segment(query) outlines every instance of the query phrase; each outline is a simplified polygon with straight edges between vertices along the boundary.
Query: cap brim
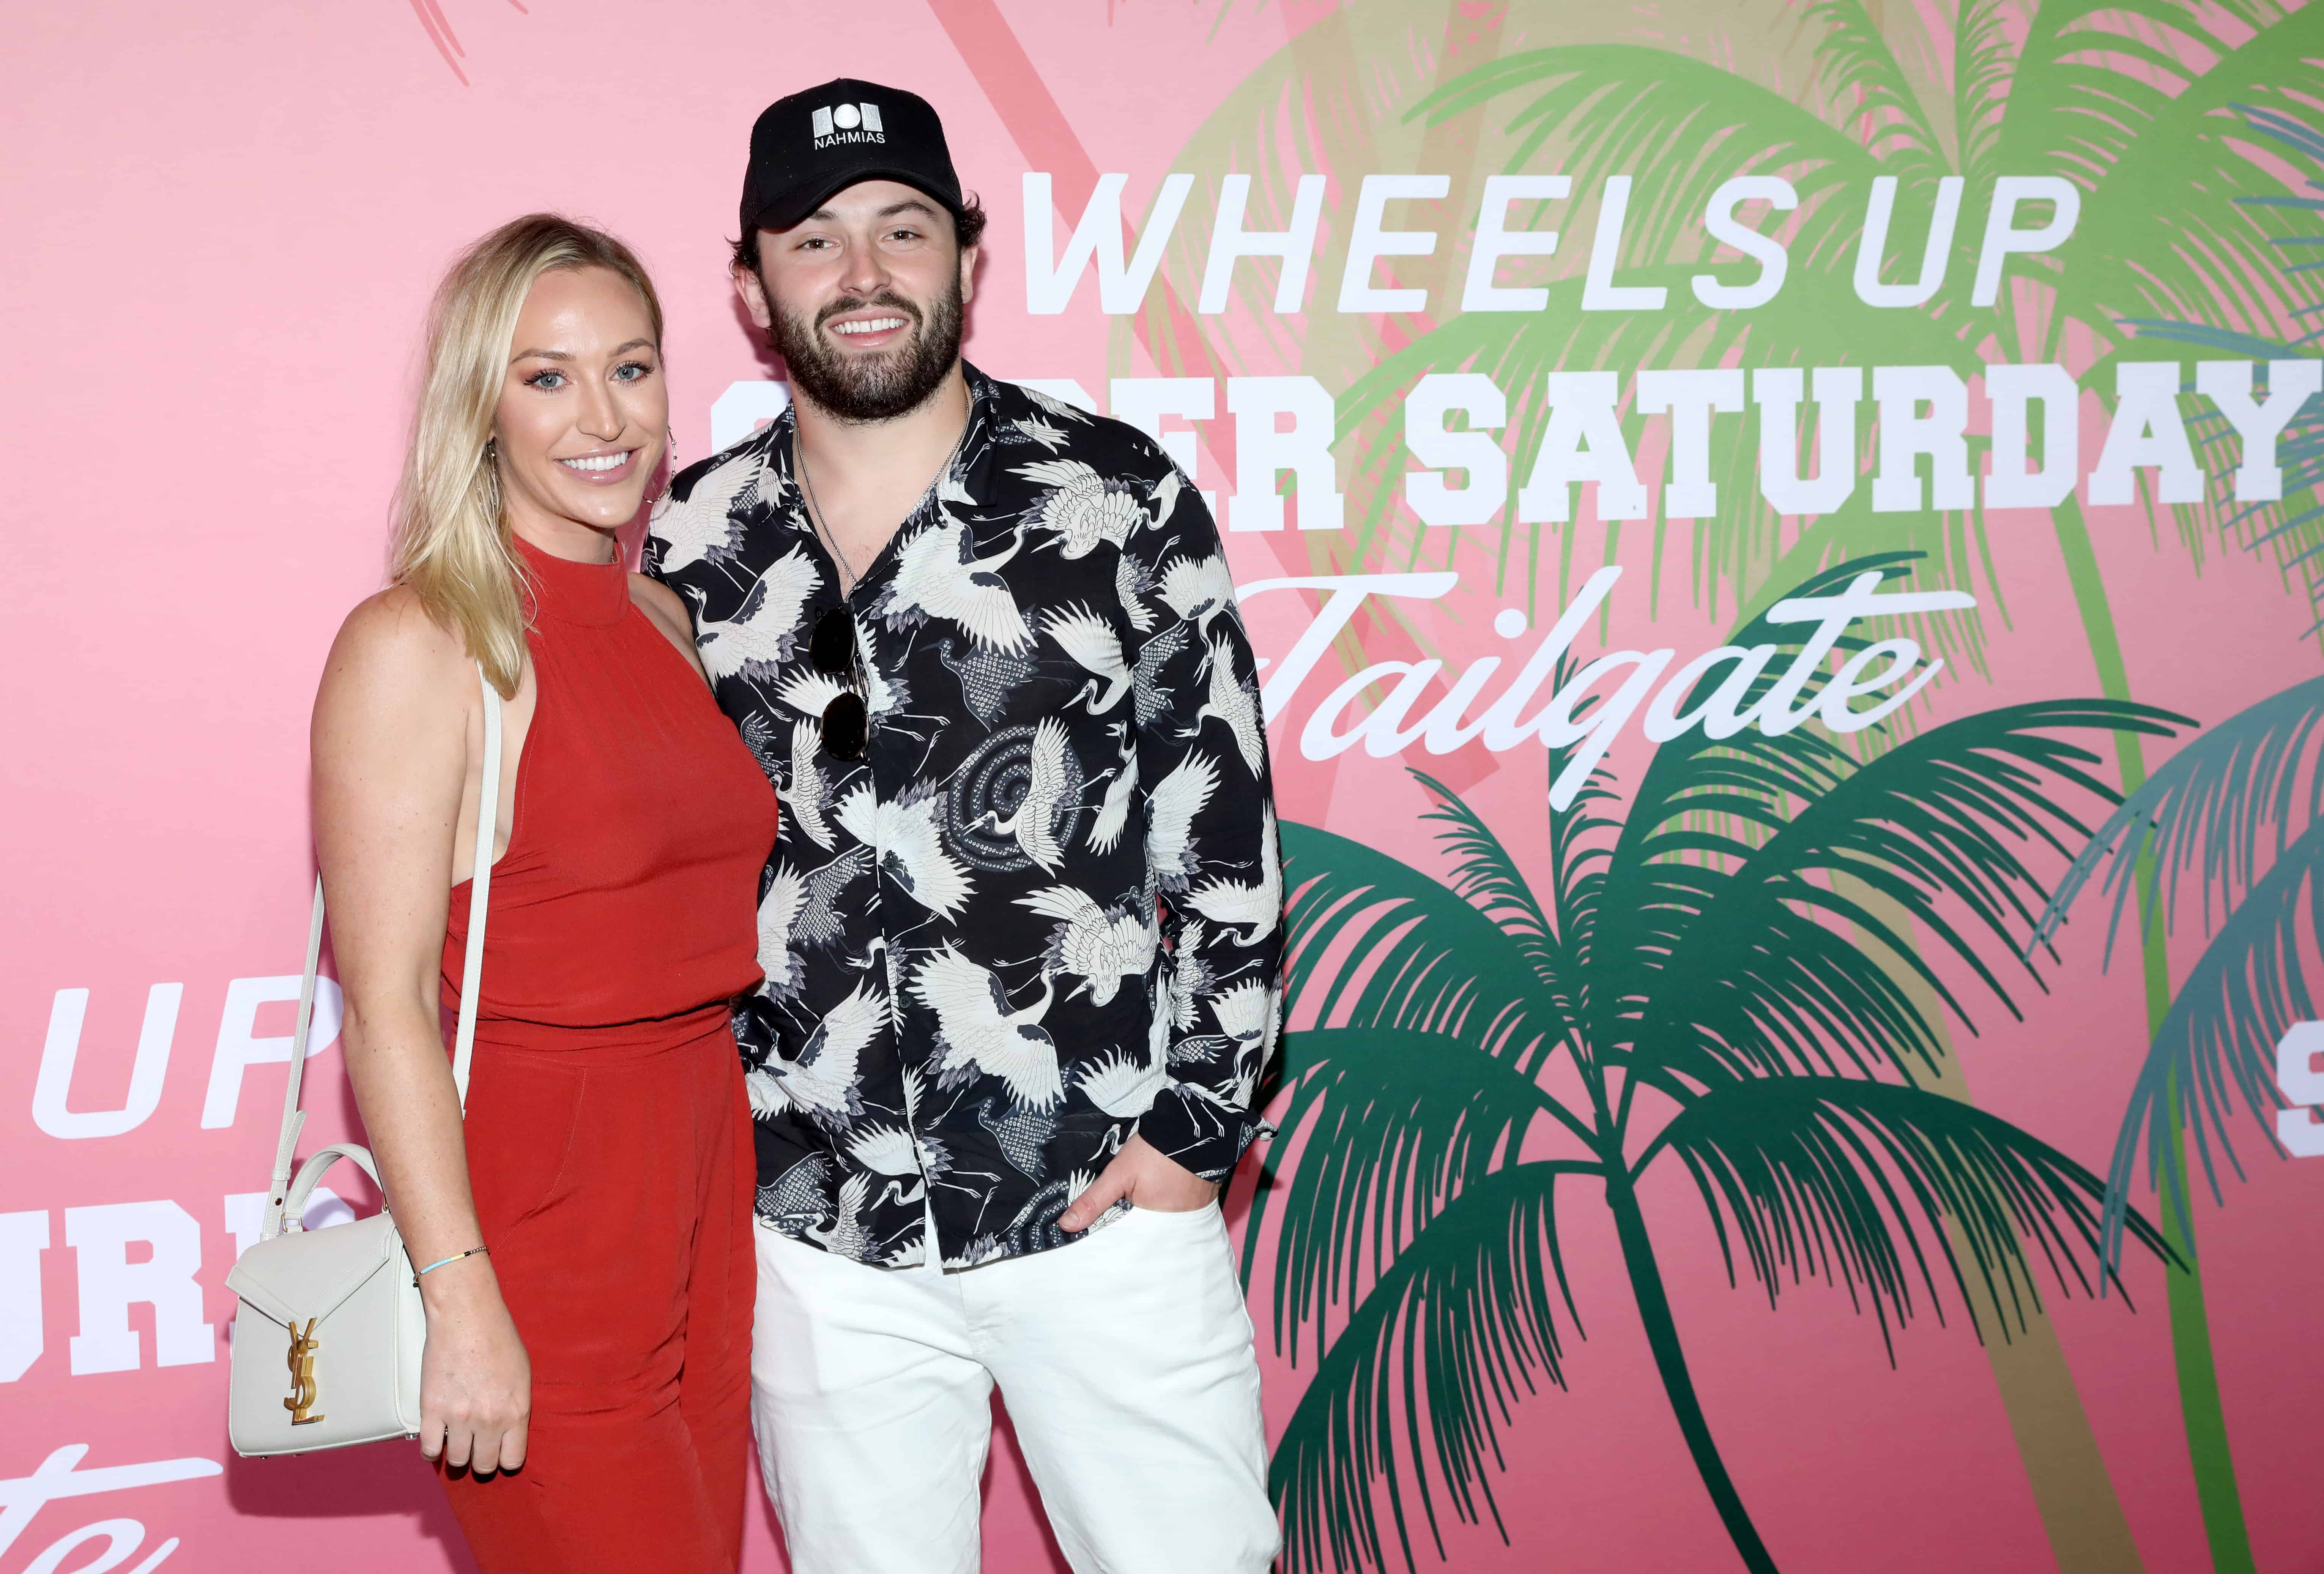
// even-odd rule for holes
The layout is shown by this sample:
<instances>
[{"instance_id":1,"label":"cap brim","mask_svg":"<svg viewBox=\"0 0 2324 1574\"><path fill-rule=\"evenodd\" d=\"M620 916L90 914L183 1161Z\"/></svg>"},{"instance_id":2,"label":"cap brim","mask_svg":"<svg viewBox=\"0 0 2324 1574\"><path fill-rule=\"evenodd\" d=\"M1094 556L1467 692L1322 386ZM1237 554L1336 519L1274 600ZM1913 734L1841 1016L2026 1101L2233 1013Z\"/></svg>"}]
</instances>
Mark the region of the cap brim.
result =
<instances>
[{"instance_id":1,"label":"cap brim","mask_svg":"<svg viewBox=\"0 0 2324 1574\"><path fill-rule=\"evenodd\" d=\"M751 227L755 230L787 230L804 221L839 191L868 181L887 180L908 185L927 196L956 218L962 210L960 200L933 188L920 173L902 169L873 166L851 170L819 185L807 186L763 207Z\"/></svg>"}]
</instances>

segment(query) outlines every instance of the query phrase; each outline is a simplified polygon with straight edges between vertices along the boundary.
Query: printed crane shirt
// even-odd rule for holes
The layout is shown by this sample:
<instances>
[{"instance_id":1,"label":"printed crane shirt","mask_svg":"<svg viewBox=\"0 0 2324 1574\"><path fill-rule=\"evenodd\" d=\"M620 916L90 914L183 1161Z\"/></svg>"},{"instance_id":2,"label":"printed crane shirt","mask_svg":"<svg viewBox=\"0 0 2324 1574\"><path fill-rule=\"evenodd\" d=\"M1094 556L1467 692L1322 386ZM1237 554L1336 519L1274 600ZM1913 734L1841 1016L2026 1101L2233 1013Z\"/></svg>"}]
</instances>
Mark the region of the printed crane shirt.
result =
<instances>
[{"instance_id":1,"label":"printed crane shirt","mask_svg":"<svg viewBox=\"0 0 2324 1574\"><path fill-rule=\"evenodd\" d=\"M759 958L767 977L734 1015L758 1138L758 1214L776 1229L848 1258L893 1267L924 1263L931 1218L944 1265L960 1267L1070 1243L1056 1219L1134 1133L1204 1179L1222 1181L1262 1126L1250 1106L1277 1027L1283 894L1257 671L1214 523L1190 484L1145 434L970 369L971 416L952 463L846 598L792 476L791 415L680 474L654 517L645 563L688 602L715 695L780 794L781 830L761 884ZM819 720L832 697L860 681L872 717L865 757L848 763L822 747ZM808 656L817 620L844 605L857 633L861 678L823 674Z\"/></svg>"}]
</instances>

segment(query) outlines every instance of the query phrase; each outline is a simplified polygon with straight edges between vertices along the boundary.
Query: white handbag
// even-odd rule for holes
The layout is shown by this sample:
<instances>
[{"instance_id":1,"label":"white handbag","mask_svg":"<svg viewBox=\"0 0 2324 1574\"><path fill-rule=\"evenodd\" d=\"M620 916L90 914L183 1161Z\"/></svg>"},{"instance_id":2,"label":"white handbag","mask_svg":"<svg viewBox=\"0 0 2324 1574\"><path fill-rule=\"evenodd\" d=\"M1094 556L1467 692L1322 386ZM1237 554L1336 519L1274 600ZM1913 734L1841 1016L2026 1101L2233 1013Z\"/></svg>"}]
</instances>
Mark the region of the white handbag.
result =
<instances>
[{"instance_id":1,"label":"white handbag","mask_svg":"<svg viewBox=\"0 0 2324 1574\"><path fill-rule=\"evenodd\" d=\"M325 894L318 878L281 1129L260 1236L241 1256L226 1281L240 1300L231 1342L228 1426L230 1444L243 1457L299 1454L418 1434L421 1366L426 1324L414 1267L387 1208L369 1218L309 1233L300 1223L309 1195L338 1160L352 1159L377 1183L379 1173L369 1150L352 1142L322 1147L291 1175L292 1161L305 1115L299 1105L324 924ZM501 700L488 680L484 680L485 746L454 1069L463 1114L472 1052L501 776Z\"/></svg>"}]
</instances>

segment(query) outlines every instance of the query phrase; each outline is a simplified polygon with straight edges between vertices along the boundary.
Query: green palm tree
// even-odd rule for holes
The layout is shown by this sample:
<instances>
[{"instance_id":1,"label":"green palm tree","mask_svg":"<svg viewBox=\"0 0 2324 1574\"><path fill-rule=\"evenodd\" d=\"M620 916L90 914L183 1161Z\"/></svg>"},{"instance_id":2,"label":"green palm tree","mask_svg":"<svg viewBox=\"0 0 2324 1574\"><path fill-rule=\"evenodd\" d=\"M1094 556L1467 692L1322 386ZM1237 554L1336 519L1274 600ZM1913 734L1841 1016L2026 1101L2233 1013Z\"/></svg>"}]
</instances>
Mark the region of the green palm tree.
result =
<instances>
[{"instance_id":1,"label":"green palm tree","mask_svg":"<svg viewBox=\"0 0 2324 1574\"><path fill-rule=\"evenodd\" d=\"M1556 44L1502 58L1443 85L1407 112L1432 125L1507 103L1508 167L1567 173L1578 197L1618 172L1655 197L1627 238L1626 280L1668 288L1668 310L1637 315L1578 312L1570 282L1539 315L1452 317L1360 378L1342 404L1344 432L1365 431L1356 492L1370 495L1354 555L1420 556L1426 533L1395 518L1391 468L1402 466L1397 394L1425 370L1487 371L1510 394L1519 474L1539 445L1542 373L1563 366L1860 364L1868 328L1877 330L1880 361L1944 365L1973 378L1987 360L2061 361L2083 338L2085 384L2110 394L2116 361L2142 357L2125 325L2143 318L2210 319L2263 336L2319 309L2319 277L2289 259L2264 211L2284 199L2278 171L2242 151L2251 116L2310 104L2324 88L2324 11L2244 0L2205 9L2159 0L2049 0L2031 9L2000 0L1960 0L1948 37L1914 37L1938 13L1882 22L1861 0L1824 0L1801 14L1812 43L1805 80L1780 90L1671 48L1618 42ZM1929 214L1942 178L1960 175L1978 195L2000 174L2062 174L2086 193L2073 238L2046 258L2028 259L1992 309L1969 302L1982 225L1964 217L1935 297L1915 310L1871 313L1854 299L1852 275L1872 180L1898 179L1897 213ZM1980 569L1991 584L1982 514L1874 514L1864 487L1835 513L1788 527L1756 495L1753 442L1729 430L1712 449L1723 508L1691 532L1697 588L1716 602L1723 587L1747 612L1804 573L1846 556L1901 549L1930 552L1933 577L1961 583ZM2236 1572L2254 1567L2219 1398L2189 1214L2165 1215L2184 1270L2166 1279L2183 1420L2214 1566ZM1798 190L1790 281L1776 301L1752 312L1717 312L1698 304L1687 284L1711 254L1697 219L1715 186L1739 174L1784 173ZM2128 699L2127 666L2086 521L2071 497L2052 512L2052 529L2104 696ZM1582 532L1504 523L1499 560L1539 564L1554 546L1563 592ZM2159 1032L2171 1004L2165 932L2143 922L2141 945L2150 1029ZM2209 505L2175 512L2197 559L2234 514ZM1926 227L1899 219L1882 277L1913 271ZM2116 769L2126 793L2147 780L2141 738L2116 734ZM1967 617L1931 633L1977 666L1980 629ZM2300 552L2324 549L2324 521L2312 510L2286 527ZM1565 225L1587 234L1588 207L1575 202Z\"/></svg>"},{"instance_id":2,"label":"green palm tree","mask_svg":"<svg viewBox=\"0 0 2324 1574\"><path fill-rule=\"evenodd\" d=\"M1414 1566L1410 1493L1443 1556L1438 1497L1464 1521L1493 1517L1499 1433L1538 1378L1561 1384L1576 1299L1559 1251L1559 1200L1600 1199L1612 1215L1633 1296L1675 1419L1713 1505L1748 1569L1776 1567L1721 1458L1665 1292L1640 1181L1659 1162L1688 1171L1735 1278L1738 1260L1770 1301L1810 1273L1843 1286L1887 1338L1951 1282L1975 1321L1978 1299L2001 1309L2001 1336L2040 1305L2035 1254L2067 1292L2113 1276L2101 1264L2104 1183L2028 1132L1927 1088L1943 1049L1925 998L1967 1022L1966 1005L1914 947L1915 928L2014 1015L2006 967L2040 983L2021 940L2047 894L2028 856L2045 847L2062 862L2089 831L2060 797L2118 801L2070 732L2166 736L2185 719L2126 700L2013 705L1935 726L1865 762L1809 729L1709 740L1697 731L1659 746L1622 811L1602 774L1550 820L1550 855L1538 889L1458 795L1425 777L1454 863L1451 888L1375 849L1310 827L1286 825L1289 1018L1323 1024L1286 1034L1281 1090L1289 1175L1259 1190L1245 1244L1247 1274L1274 1219L1274 1338L1296 1363L1312 1330L1317 1364L1271 1468L1291 1570L1386 1566L1378 1503L1384 1495L1404 1563ZM1865 571L1905 572L1894 556L1837 566L1799 588L1813 596ZM1755 619L1736 643L1796 650L1798 627ZM2160 1233L2126 1210L2129 1237L2167 1259Z\"/></svg>"},{"instance_id":3,"label":"green palm tree","mask_svg":"<svg viewBox=\"0 0 2324 1574\"><path fill-rule=\"evenodd\" d=\"M1250 226L1279 228L1288 221L1297 176L1338 171L1339 207L1327 203L1309 313L1286 319L1271 312L1275 272L1265 263L1239 269L1228 314L1195 315L1213 214L1213 187L1198 185L1140 317L1116 319L1109 353L1113 375L1308 372L1342 394L1350 530L1276 537L1276 553L1321 574L1409 564L1420 556L1529 604L1566 595L1571 570L1616 549L1620 533L1499 528L1421 532L1397 517L1401 376L1455 366L1461 351L1450 334L1368 383L1377 366L1448 322L1466 263L1460 215L1473 213L1489 173L1520 166L1533 126L1513 127L1499 99L1413 122L1408 108L1506 51L1537 46L1660 45L1663 54L1632 54L1648 77L1690 45L1712 75L1682 65L1713 157L1737 151L1716 120L1725 99L1796 99L1812 113L1851 94L1845 60L1822 59L1840 34L1792 0L1743 0L1685 35L1629 12L1527 0L1337 6L1303 18L1281 50L1230 88L1169 167L1251 173ZM1663 551L1691 551L1696 605L1765 606L1766 593L1840 557L1875 550L1925 551L1924 576L1960 584L1984 568L1983 599L2002 607L1978 516L1840 514L1796 523L1770 518L1730 462L1719 519L1651 526L1656 588ZM1988 1345L1995 1380L2053 1551L2064 1574L2124 1574L2139 1567L2135 1543L2052 1323L2037 1314L2019 1338ZM1380 319L1325 310L1345 247L1344 217L1355 174L1408 170L1448 174L1436 253L1395 262L1393 282L1427 291L1428 310ZM1800 255L1794 281L1817 292L1803 311L1779 301L1749 348L1773 364L1812 364L1858 359L1864 346L1841 331L1859 309ZM1582 327L1625 331L1577 338L1569 366L1704 364L1700 315L1674 336L1638 333L1637 319L1592 313ZM1894 8L1871 14L1900 44L1893 54L1941 123L1950 124L1951 45L1915 47L1933 13ZM1333 654L1350 669L1386 658L1452 657L1430 623L1409 620L1394 602L1374 607L1379 625L1342 634ZM1514 401L1520 463L1530 463L1541 365L1499 356L1519 321L1501 316L1478 341L1478 366L1497 372ZM1510 223L1563 227L1564 278L1537 328L1572 318L1595 188L1586 173L1563 214L1512 216ZM1976 613L1947 615L1913 631L1950 658L1954 673L1980 671L1982 625ZM1679 145L1647 136L1638 153L1654 184L1638 185L1633 223L1686 204L1662 200ZM2224 1482L2227 1514L2205 1493L2206 1523L2233 1517L2235 1485L2224 1452L2190 1415L2199 1481ZM2172 1280L2173 1330L2199 1388L2209 1358L2199 1319L2176 1310L2196 1282ZM2127 14L2060 11L2064 33L2145 25ZM1946 362L1959 348L1939 338L1878 358ZM1935 1089L1967 1100L1970 1084L1950 1057ZM1688 266L1663 265L1651 281L1673 286L1684 310ZM1563 142L1530 146L1536 168L1559 168ZM1887 330L1900 347L1923 326L1914 320ZM1841 113L1824 116L1843 133L1864 129ZM2217 138L2196 151L2216 159L2233 146ZM1989 70L1973 74L1988 101L1996 86Z\"/></svg>"},{"instance_id":4,"label":"green palm tree","mask_svg":"<svg viewBox=\"0 0 2324 1574\"><path fill-rule=\"evenodd\" d=\"M2204 469L2213 478L2210 511L2255 553L2268 555L2287 580L2298 579L2310 609L2319 616L2304 633L2312 637L2324 633L2324 504L2318 501L2324 480L2324 399L2310 397L2278 436L2277 459L2283 471L2281 498L2236 507L2225 479L2240 458L2240 440L2225 417L2206 401L2188 400L2184 418ZM2287 115L2245 105L2239 108L2249 132L2305 173L2305 196L2287 192L2236 199L2246 208L2293 217L2289 226L2272 227L2267 238L2290 274L2324 274L2324 132ZM2209 321L2150 318L2130 318L2119 325L2140 343L2185 344L2202 356L2265 361L2317 355L2324 338L2324 300L2292 308L2290 330L2278 336L2218 326Z\"/></svg>"},{"instance_id":5,"label":"green palm tree","mask_svg":"<svg viewBox=\"0 0 2324 1574\"><path fill-rule=\"evenodd\" d=\"M2070 360L2086 384L2109 394L2137 319L2199 318L2261 338L2319 312L2324 278L2264 221L2283 200L2278 169L2247 156L2250 121L2314 101L2324 88L2324 10L2248 0L2200 8L2164 0L1960 0L1951 7L1879 8L1854 0L1741 0L1710 25L1679 33L1620 12L1520 0L1486 9L1449 1L1441 8L1342 5L1300 27L1279 53L1229 91L1172 167L1250 171L1254 227L1285 224L1296 176L1316 171L1450 172L1443 214L1472 213L1485 171L1547 171L1572 176L1574 200L1554 213L1510 219L1565 231L1549 310L1530 317L1449 315L1464 264L1457 230L1429 258L1399 260L1395 282L1428 289L1432 311L1374 321L1326 310L1342 245L1331 213L1305 320L1272 316L1266 268L1243 270L1227 317L1193 317L1212 213L1198 191L1141 318L1116 320L1114 370L1134 375L1133 337L1164 372L1308 370L1340 390L1351 530L1292 538L1317 572L1489 559L1503 592L1563 600L1571 574L1616 552L1621 532L1515 524L1426 532L1398 514L1401 393L1428 370L1484 370L1509 394L1517 474L1538 447L1543 372L1563 368L1904 362L1946 365L1972 378L1986 361ZM1748 421L1714 428L1718 519L1648 523L1656 573L1665 550L1689 551L1696 601L1748 614L1821 566L1868 551L1921 551L1926 578L1979 586L1988 605L2006 609L1980 514L1872 514L1866 490L1824 518L1780 521L1757 499ZM1996 1371L2022 1440L2042 1430L2027 1473L2063 1568L2097 1570L2136 1566L2126 1520L2090 1508L2112 1490L2086 1421L2065 1425L2044 1384L2021 1392L2018 1356ZM2177 1373L2196 1487L2217 1568L2252 1569L2186 1214L2165 1214L2187 1270L2166 1276ZM1715 184L1742 173L1784 173L1801 192L1784 294L1752 313L1704 311L1687 287L1695 272L1721 273L1697 218ZM2086 193L2076 239L2049 258L2016 259L1997 310L1966 302L1991 176L2065 174ZM1872 179L1901 180L1886 279L1913 271L1939 180L1966 176L1969 196L1939 296L1918 310L1871 313L1855 300L1849 278ZM1669 288L1669 311L1635 316L1574 310L1601 176L1635 177L1623 280ZM2070 501L2052 523L2104 695L2128 698L2127 668L2086 521ZM2312 508L2284 520L2279 545L2312 597L2324 584L2324 516ZM1971 612L1916 631L1967 673L1982 668L1981 619ZM2165 936L2156 926L2140 934L2150 1026L2159 1028L2172 1001ZM2173 510L2198 566L2234 510ZM2126 792L2146 779L2140 736L2116 735L2116 771ZM1380 611L1423 655L1447 654L1391 605ZM1353 665L1379 658L1382 640L1345 635L1339 653Z\"/></svg>"},{"instance_id":6,"label":"green palm tree","mask_svg":"<svg viewBox=\"0 0 2324 1574\"><path fill-rule=\"evenodd\" d=\"M1974 377L1987 360L2064 360L2078 330L2090 337L2084 378L2109 396L2126 318L2231 319L2264 332L2324 301L2323 281L2293 267L2259 207L2282 196L2278 172L2243 152L2251 106L2292 109L2324 91L2324 14L2244 2L2207 12L2166 1L2043 4L2015 27L2017 5L1961 4L1950 39L1913 39L1918 23L1881 23L1856 0L1822 0L1796 15L1812 43L1804 79L1780 90L1670 47L1619 42L1560 43L1505 57L1457 77L1411 106L1406 117L1434 125L1498 105L1506 110L1507 169L1569 175L1575 199L1545 223L1572 235L1549 310L1536 314L1457 314L1384 361L1342 401L1351 432L1425 371L1462 366L1489 373L1509 393L1521 473L1539 442L1542 374L1556 368L1713 366L1738 349L1754 366L1862 364L1868 339L1883 362L1944 365ZM1743 599L1844 555L1926 546L1938 576L1964 575L1981 556L1981 518L1871 514L1866 495L1789 537L1755 486L1756 444L1734 421L1715 428L1714 465L1727 506L1692 531L1701 579ZM1700 225L1710 194L1729 179L1782 173L1798 191L1788 281L1775 301L1748 312L1709 309L1689 288L1716 249ZM2074 236L2052 255L2012 260L2013 288L1984 309L1969 302L1983 229L1977 206L1998 175L2061 174L2085 190ZM1852 279L1873 180L1899 181L1884 279L1914 273L1941 180L1962 176L1968 194L1936 295L1920 309L1877 311L1857 301ZM1668 288L1663 311L1583 313L1575 282L1603 179L1634 178L1623 280ZM1419 554L1426 534L1391 512L1403 445L1391 440L1361 455L1371 505L1359 547ZM1544 526L1508 524L1532 556Z\"/></svg>"}]
</instances>

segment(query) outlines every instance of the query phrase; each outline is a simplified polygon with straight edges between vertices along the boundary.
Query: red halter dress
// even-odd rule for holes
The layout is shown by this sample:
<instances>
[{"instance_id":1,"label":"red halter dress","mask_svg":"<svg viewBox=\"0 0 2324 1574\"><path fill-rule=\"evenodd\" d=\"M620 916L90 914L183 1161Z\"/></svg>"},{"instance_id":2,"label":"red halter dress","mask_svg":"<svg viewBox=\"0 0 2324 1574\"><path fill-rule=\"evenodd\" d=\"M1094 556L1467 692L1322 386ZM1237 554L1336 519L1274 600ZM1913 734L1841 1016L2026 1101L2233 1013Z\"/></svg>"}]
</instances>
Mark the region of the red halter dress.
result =
<instances>
[{"instance_id":1,"label":"red halter dress","mask_svg":"<svg viewBox=\"0 0 2324 1574\"><path fill-rule=\"evenodd\" d=\"M730 999L756 985L757 882L777 832L774 792L696 671L632 600L624 569L559 560L519 542L533 581L536 710L518 763L511 842L493 870L465 1137L478 1217L500 1286L531 1361L532 1408L525 1467L483 1481L445 1471L447 1493L484 1574L655 1570L659 1574L731 1574L739 1560L744 1504L754 1259L751 1224L755 1171L748 1104L728 1015ZM467 925L466 885L454 891L442 968L447 1005L456 1005Z\"/></svg>"}]
</instances>

